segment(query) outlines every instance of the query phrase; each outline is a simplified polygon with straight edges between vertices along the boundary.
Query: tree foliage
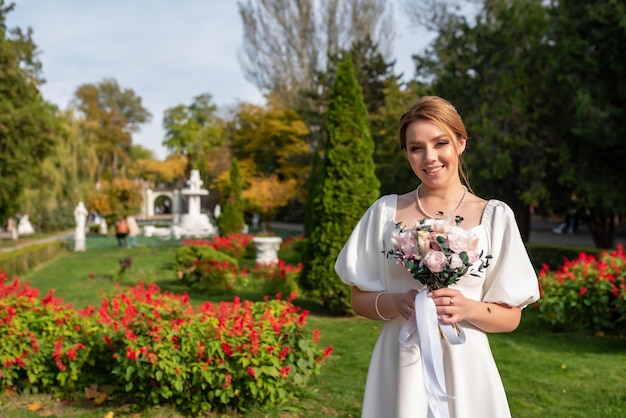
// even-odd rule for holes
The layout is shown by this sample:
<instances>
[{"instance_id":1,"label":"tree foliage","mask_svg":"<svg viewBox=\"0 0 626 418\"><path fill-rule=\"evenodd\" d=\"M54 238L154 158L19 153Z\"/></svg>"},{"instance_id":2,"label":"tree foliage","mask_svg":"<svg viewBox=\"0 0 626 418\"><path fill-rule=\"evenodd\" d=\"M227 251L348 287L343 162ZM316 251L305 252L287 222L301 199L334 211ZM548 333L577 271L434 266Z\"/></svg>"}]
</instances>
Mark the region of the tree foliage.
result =
<instances>
[{"instance_id":1,"label":"tree foliage","mask_svg":"<svg viewBox=\"0 0 626 418\"><path fill-rule=\"evenodd\" d=\"M166 132L163 143L170 152L186 156L188 160L187 175L193 169L202 169L204 164L204 158L207 152L219 148L223 143L223 122L216 116L217 107L212 101L212 96L206 93L195 97L191 105L179 105L168 109L164 112L163 125Z\"/></svg>"},{"instance_id":2,"label":"tree foliage","mask_svg":"<svg viewBox=\"0 0 626 418\"><path fill-rule=\"evenodd\" d=\"M626 147L622 144L626 133L624 121L626 114L626 51L623 47L626 41L626 6L624 2L609 0L595 0L586 2L560 1L555 3L552 13L554 23L551 53L552 61L550 80L553 91L550 97L558 97L559 101L553 100L552 132L557 141L559 153L558 166L550 171L558 176L560 188L565 190L574 201L570 205L589 211L589 224L595 244L601 248L613 248L619 217L626 214L626 202L623 197L626 181L621 165L626 159Z\"/></svg>"},{"instance_id":3,"label":"tree foliage","mask_svg":"<svg viewBox=\"0 0 626 418\"><path fill-rule=\"evenodd\" d=\"M367 126L367 112L362 95L362 91L356 80L351 56L347 53L338 68L328 106L327 119L328 140L325 149L321 193L313 199L312 206L318 220L307 239L307 249L304 258L304 266L301 282L302 287L322 303L328 310L338 313L350 312L349 287L340 282L334 270L334 264L336 257L363 213L379 195L379 182L375 176L375 170L373 158L374 145Z\"/></svg>"},{"instance_id":4,"label":"tree foliage","mask_svg":"<svg viewBox=\"0 0 626 418\"><path fill-rule=\"evenodd\" d=\"M85 122L85 129L90 131L99 159L97 178L99 182L105 174L108 178L116 178L120 176L120 170L125 171L130 160L130 150L132 143L132 134L138 131L141 124L150 120L151 114L143 107L141 97L137 96L132 89L123 89L114 78L106 78L102 81L96 84L89 83L81 85L77 88L72 105L83 117Z\"/></svg>"},{"instance_id":5,"label":"tree foliage","mask_svg":"<svg viewBox=\"0 0 626 418\"><path fill-rule=\"evenodd\" d=\"M42 81L39 77L41 66L36 58L37 52L36 46L32 38L32 29L25 32L19 28L7 29L6 24L6 15L14 9L13 3L5 7L4 1L0 0L0 224L4 225L8 218L14 216L19 206L23 192L35 175L39 172L41 163L53 148L59 127L59 121L55 114L55 108L43 100L38 89Z\"/></svg>"},{"instance_id":6,"label":"tree foliage","mask_svg":"<svg viewBox=\"0 0 626 418\"><path fill-rule=\"evenodd\" d=\"M40 168L29 184L20 207L22 212L28 214L33 225L37 231L50 231L68 228L74 226L73 210L79 201L84 201L89 191L95 185L98 159L94 148L89 140L88 133L84 130L82 121L74 117L73 112L69 110L57 116L62 120L61 128L58 132L56 144L49 154L41 163Z\"/></svg>"},{"instance_id":7,"label":"tree foliage","mask_svg":"<svg viewBox=\"0 0 626 418\"><path fill-rule=\"evenodd\" d=\"M280 180L277 175L271 175L262 177L254 177L248 180L248 186L244 191L242 196L246 201L246 205L248 209L261 215L263 229L267 231L269 228L269 224L273 219L278 209L286 205L296 194L296 187L297 183L295 179Z\"/></svg>"},{"instance_id":8,"label":"tree foliage","mask_svg":"<svg viewBox=\"0 0 626 418\"><path fill-rule=\"evenodd\" d=\"M160 183L173 185L176 181L186 177L187 158L181 155L175 154L170 154L162 161L157 160L150 158L140 158L134 161L128 172L130 178L136 178L145 180L149 182L154 186Z\"/></svg>"},{"instance_id":9,"label":"tree foliage","mask_svg":"<svg viewBox=\"0 0 626 418\"><path fill-rule=\"evenodd\" d=\"M295 196L304 201L306 197L304 192L308 177L308 170L301 169L310 165L310 155L307 140L308 129L296 112L270 100L266 106L260 106L248 104L242 106L234 122L231 147L233 154L238 160L252 168L252 176L262 178L275 175L279 181L294 180L299 193ZM246 182L251 180L246 178Z\"/></svg>"},{"instance_id":10,"label":"tree foliage","mask_svg":"<svg viewBox=\"0 0 626 418\"><path fill-rule=\"evenodd\" d=\"M89 210L94 210L104 217L108 224L112 224L117 220L125 216L134 215L140 213L143 197L142 193L143 189L143 185L139 182L122 178L118 178L110 181L104 181L98 190L91 191L87 199L86 204Z\"/></svg>"}]
</instances>

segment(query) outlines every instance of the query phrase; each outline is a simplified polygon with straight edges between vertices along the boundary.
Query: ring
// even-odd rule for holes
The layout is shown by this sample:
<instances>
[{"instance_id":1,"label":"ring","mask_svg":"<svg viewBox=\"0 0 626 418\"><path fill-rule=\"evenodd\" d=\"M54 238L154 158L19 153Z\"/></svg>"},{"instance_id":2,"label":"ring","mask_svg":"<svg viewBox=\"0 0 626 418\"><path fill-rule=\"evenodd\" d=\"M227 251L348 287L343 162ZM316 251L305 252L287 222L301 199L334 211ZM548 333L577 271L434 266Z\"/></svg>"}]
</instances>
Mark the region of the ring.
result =
<instances>
[{"instance_id":1,"label":"ring","mask_svg":"<svg viewBox=\"0 0 626 418\"><path fill-rule=\"evenodd\" d=\"M450 297L450 306L454 305L454 301L452 297Z\"/></svg>"}]
</instances>

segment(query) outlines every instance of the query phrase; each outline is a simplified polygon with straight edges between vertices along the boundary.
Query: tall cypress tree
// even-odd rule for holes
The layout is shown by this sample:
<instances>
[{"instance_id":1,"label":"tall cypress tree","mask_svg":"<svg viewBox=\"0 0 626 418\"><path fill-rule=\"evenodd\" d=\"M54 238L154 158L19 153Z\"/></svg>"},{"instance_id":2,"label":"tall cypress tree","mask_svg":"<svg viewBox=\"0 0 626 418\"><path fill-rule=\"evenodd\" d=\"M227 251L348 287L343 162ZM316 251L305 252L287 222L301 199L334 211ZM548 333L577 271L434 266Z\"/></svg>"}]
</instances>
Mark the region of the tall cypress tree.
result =
<instances>
[{"instance_id":1,"label":"tall cypress tree","mask_svg":"<svg viewBox=\"0 0 626 418\"><path fill-rule=\"evenodd\" d=\"M242 193L243 185L237 160L233 159L231 164L230 173L230 184L227 196L225 196L222 214L217 220L219 231L222 236L232 233L238 233L242 231L244 224Z\"/></svg>"},{"instance_id":2,"label":"tall cypress tree","mask_svg":"<svg viewBox=\"0 0 626 418\"><path fill-rule=\"evenodd\" d=\"M374 144L367 126L367 110L363 100L362 91L356 79L351 54L345 54L338 68L329 99L326 125L328 137L325 149L322 180L316 196L312 200L312 209L315 213L316 222L307 238L307 250L303 261L305 265L301 279L301 287L325 306L331 312L340 314L350 312L350 288L340 281L334 270L335 259L361 216L379 195L379 182L375 175L375 167L373 159Z\"/></svg>"}]
</instances>

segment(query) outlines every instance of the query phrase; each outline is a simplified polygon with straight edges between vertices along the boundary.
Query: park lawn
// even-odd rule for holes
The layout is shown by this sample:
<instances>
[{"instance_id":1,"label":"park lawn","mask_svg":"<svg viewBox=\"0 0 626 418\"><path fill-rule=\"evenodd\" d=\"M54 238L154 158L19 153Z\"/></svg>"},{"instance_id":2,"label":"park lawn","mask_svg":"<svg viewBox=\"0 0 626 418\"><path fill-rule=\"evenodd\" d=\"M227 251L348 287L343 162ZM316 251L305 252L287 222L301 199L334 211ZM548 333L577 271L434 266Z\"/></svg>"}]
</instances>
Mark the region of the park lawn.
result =
<instances>
[{"instance_id":1,"label":"park lawn","mask_svg":"<svg viewBox=\"0 0 626 418\"><path fill-rule=\"evenodd\" d=\"M513 418L549 417L554 418L573 418L580 417L611 418L626 415L626 339L624 335L598 336L569 333L553 333L537 321L531 306L525 312L519 329L512 333L490 335L490 342L507 391ZM251 411L240 416L245 418L276 417L358 417L369 358L380 324L357 317L331 317L323 315L317 305L309 301L296 299L295 303L312 310L309 320L310 327L321 329L321 344L334 346L333 355L325 362L320 377L308 387L308 393L292 411ZM161 289L176 292L184 291L176 279L173 267L174 247L142 247L129 249L110 248L90 249L83 253L67 253L58 259L22 277L43 292L56 288L56 295L78 307L99 304L101 291L113 292L117 278L124 285L134 285L140 281L155 282ZM91 417L104 416L110 409L116 416L179 417L173 410L160 408L133 415L122 407L111 405L95 406L76 403L63 403L51 400L49 396L1 396L0 413L6 417L37 417L43 411L58 416ZM190 298L194 305L208 299L214 302L233 299L234 294L204 295L191 293ZM119 278L119 260L130 256L134 262L123 277ZM26 409L36 400L42 401L43 408L35 413ZM262 295L246 294L242 296L258 300Z\"/></svg>"}]
</instances>

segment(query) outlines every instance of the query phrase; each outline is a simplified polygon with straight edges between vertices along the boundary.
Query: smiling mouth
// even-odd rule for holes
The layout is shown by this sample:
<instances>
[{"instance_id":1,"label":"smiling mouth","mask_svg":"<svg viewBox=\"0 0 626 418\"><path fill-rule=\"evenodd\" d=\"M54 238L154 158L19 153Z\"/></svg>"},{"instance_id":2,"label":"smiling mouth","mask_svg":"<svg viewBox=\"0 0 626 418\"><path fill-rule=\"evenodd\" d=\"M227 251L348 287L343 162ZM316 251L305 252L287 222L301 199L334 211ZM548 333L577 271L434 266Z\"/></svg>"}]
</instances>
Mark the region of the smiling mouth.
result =
<instances>
[{"instance_id":1,"label":"smiling mouth","mask_svg":"<svg viewBox=\"0 0 626 418\"><path fill-rule=\"evenodd\" d=\"M436 167L438 168L424 169L424 171L428 174L433 174L438 172L442 170L443 167Z\"/></svg>"}]
</instances>

